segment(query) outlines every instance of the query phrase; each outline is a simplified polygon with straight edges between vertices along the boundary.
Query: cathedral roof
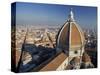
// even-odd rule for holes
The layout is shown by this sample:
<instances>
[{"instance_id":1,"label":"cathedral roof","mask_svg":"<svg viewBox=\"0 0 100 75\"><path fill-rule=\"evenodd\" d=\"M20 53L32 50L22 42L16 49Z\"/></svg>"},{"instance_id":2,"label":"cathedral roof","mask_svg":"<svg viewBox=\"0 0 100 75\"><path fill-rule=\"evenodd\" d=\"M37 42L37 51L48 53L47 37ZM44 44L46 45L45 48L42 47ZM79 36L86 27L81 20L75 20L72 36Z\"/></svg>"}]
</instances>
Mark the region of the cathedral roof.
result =
<instances>
[{"instance_id":1,"label":"cathedral roof","mask_svg":"<svg viewBox=\"0 0 100 75\"><path fill-rule=\"evenodd\" d=\"M57 57L56 56L54 60L53 60L41 69L40 71L53 71L57 69L64 61L67 57L64 53L60 53Z\"/></svg>"},{"instance_id":2,"label":"cathedral roof","mask_svg":"<svg viewBox=\"0 0 100 75\"><path fill-rule=\"evenodd\" d=\"M74 14L73 13L71 9L71 11L68 19L61 28L58 34L57 39L57 47L63 49L69 49L70 48L83 46L84 42L84 35L82 31L82 30L76 22L74 18Z\"/></svg>"}]
</instances>

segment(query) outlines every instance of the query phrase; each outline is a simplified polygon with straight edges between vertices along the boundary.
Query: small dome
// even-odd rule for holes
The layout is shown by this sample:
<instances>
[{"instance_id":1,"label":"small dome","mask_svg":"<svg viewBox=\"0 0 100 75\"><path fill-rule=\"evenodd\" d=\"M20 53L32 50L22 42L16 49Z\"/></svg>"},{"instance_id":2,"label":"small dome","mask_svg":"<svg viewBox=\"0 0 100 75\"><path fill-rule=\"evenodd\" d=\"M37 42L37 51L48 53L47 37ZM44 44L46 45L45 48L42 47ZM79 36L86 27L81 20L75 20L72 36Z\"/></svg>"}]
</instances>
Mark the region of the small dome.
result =
<instances>
[{"instance_id":1,"label":"small dome","mask_svg":"<svg viewBox=\"0 0 100 75\"><path fill-rule=\"evenodd\" d=\"M80 63L80 57L74 57L70 62L71 64L76 63Z\"/></svg>"},{"instance_id":2,"label":"small dome","mask_svg":"<svg viewBox=\"0 0 100 75\"><path fill-rule=\"evenodd\" d=\"M90 56L86 53L83 53L82 60L84 62L91 62Z\"/></svg>"}]
</instances>

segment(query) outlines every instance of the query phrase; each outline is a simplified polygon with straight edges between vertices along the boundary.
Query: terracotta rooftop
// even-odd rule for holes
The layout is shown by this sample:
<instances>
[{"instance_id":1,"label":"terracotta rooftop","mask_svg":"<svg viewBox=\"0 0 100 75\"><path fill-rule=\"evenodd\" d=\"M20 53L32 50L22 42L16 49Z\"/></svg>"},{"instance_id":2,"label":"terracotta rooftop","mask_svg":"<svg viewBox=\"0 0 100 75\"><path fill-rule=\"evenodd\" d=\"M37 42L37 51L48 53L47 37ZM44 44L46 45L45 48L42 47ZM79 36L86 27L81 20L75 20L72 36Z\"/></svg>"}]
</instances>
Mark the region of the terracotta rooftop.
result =
<instances>
[{"instance_id":1,"label":"terracotta rooftop","mask_svg":"<svg viewBox=\"0 0 100 75\"><path fill-rule=\"evenodd\" d=\"M77 26L73 23L72 22L71 33L71 45L81 45L81 40L82 42L81 38L81 35L79 30Z\"/></svg>"},{"instance_id":2,"label":"terracotta rooftop","mask_svg":"<svg viewBox=\"0 0 100 75\"><path fill-rule=\"evenodd\" d=\"M55 56L55 59L53 60L41 69L40 71L51 71L56 70L59 66L60 65L64 62L63 61L68 57L63 53L59 54L56 58Z\"/></svg>"},{"instance_id":3,"label":"terracotta rooftop","mask_svg":"<svg viewBox=\"0 0 100 75\"><path fill-rule=\"evenodd\" d=\"M91 62L90 56L86 53L83 53L82 60L84 62Z\"/></svg>"},{"instance_id":4,"label":"terracotta rooftop","mask_svg":"<svg viewBox=\"0 0 100 75\"><path fill-rule=\"evenodd\" d=\"M57 47L63 50L67 49L66 50L68 49L69 51L69 47L71 48L75 47L74 48L78 47L79 49L82 45L83 47L84 41L84 35L82 30L78 24L77 24L75 20L74 22L72 11L71 12L69 16L68 21L66 21L59 31L57 37ZM70 50L74 50L76 49L72 49Z\"/></svg>"},{"instance_id":5,"label":"terracotta rooftop","mask_svg":"<svg viewBox=\"0 0 100 75\"><path fill-rule=\"evenodd\" d=\"M73 60L75 63L79 63L80 62L80 58L78 57L74 57Z\"/></svg>"}]
</instances>

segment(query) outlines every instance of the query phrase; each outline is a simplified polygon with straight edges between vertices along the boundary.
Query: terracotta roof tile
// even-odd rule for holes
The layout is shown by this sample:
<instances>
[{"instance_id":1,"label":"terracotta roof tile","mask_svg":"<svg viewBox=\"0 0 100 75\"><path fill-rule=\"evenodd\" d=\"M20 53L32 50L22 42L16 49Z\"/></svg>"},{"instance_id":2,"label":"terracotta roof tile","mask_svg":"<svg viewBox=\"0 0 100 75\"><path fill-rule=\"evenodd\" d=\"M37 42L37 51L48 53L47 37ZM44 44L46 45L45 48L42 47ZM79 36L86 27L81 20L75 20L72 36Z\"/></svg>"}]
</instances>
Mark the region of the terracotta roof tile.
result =
<instances>
[{"instance_id":1,"label":"terracotta roof tile","mask_svg":"<svg viewBox=\"0 0 100 75\"><path fill-rule=\"evenodd\" d=\"M63 53L60 54L53 60L41 69L40 71L49 71L56 70L59 66L60 64L61 66L62 62L68 57Z\"/></svg>"}]
</instances>

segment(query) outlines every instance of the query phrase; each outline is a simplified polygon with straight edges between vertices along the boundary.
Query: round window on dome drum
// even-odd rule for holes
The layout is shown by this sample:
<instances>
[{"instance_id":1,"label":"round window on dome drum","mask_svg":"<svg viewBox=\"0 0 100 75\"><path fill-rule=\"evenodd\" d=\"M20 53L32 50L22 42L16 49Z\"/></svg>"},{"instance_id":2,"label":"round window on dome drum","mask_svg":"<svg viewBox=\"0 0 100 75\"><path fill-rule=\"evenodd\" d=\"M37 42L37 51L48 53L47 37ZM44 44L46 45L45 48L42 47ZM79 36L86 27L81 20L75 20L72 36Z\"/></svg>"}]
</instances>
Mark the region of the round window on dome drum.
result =
<instances>
[{"instance_id":1,"label":"round window on dome drum","mask_svg":"<svg viewBox=\"0 0 100 75\"><path fill-rule=\"evenodd\" d=\"M75 54L79 53L77 52L79 51L74 51Z\"/></svg>"}]
</instances>

